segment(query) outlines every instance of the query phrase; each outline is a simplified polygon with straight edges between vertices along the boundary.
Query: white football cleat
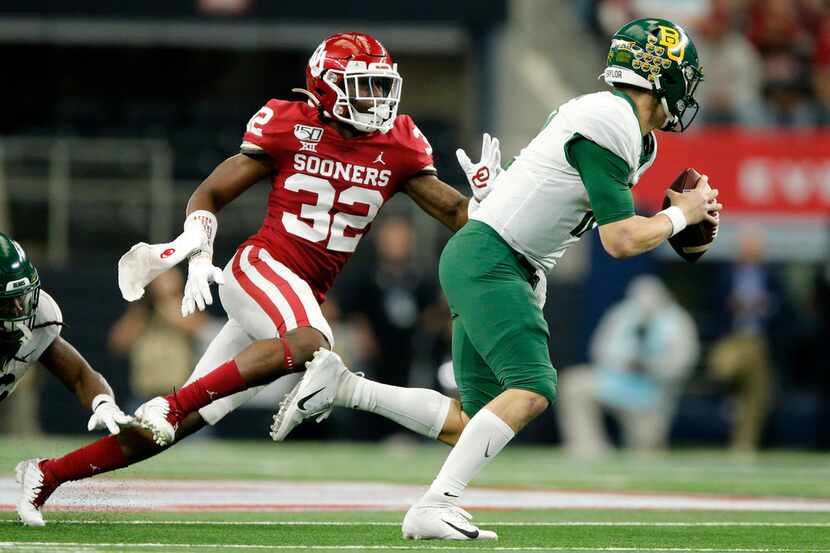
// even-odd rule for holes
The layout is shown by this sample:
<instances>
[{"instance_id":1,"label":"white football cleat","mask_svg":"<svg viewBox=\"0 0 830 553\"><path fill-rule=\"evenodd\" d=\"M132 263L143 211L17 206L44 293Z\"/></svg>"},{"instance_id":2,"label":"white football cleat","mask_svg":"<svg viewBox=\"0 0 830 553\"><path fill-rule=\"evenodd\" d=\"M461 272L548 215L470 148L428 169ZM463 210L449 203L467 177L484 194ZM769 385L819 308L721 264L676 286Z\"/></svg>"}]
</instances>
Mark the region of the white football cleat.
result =
<instances>
[{"instance_id":1,"label":"white football cleat","mask_svg":"<svg viewBox=\"0 0 830 553\"><path fill-rule=\"evenodd\" d=\"M402 534L405 539L477 540L495 540L499 538L495 532L481 529L471 523L472 515L455 505L446 503L444 504L417 504L411 507L406 514L402 524Z\"/></svg>"},{"instance_id":2,"label":"white football cleat","mask_svg":"<svg viewBox=\"0 0 830 553\"><path fill-rule=\"evenodd\" d=\"M39 466L42 459L30 459L18 463L15 470L16 480L21 486L21 490L16 509L22 523L27 526L43 527L45 523L40 508L57 486L46 484L44 475Z\"/></svg>"},{"instance_id":3,"label":"white football cleat","mask_svg":"<svg viewBox=\"0 0 830 553\"><path fill-rule=\"evenodd\" d=\"M315 417L318 423L328 418L332 410L341 374L348 370L338 355L332 351L321 348L314 353L313 359L306 364L306 371L301 380L283 399L280 403L278 412L273 418L270 435L274 441L283 441L292 430L307 418Z\"/></svg>"},{"instance_id":4,"label":"white football cleat","mask_svg":"<svg viewBox=\"0 0 830 553\"><path fill-rule=\"evenodd\" d=\"M143 404L135 411L135 420L139 425L152 433L155 443L163 447L173 443L177 426L170 421L171 407L168 401L163 397L158 396Z\"/></svg>"}]
</instances>

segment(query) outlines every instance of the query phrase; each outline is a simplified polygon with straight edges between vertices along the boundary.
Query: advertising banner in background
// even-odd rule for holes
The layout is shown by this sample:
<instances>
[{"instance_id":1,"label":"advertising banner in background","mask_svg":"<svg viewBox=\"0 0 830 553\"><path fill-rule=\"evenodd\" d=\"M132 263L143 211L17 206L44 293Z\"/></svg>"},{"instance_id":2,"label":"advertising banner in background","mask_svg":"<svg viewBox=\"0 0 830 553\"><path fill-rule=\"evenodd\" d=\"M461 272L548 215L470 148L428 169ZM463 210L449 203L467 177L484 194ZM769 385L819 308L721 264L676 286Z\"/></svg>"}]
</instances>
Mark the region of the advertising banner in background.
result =
<instances>
[{"instance_id":1,"label":"advertising banner in background","mask_svg":"<svg viewBox=\"0 0 830 553\"><path fill-rule=\"evenodd\" d=\"M703 128L683 134L658 133L658 160L634 190L640 209L654 211L660 209L666 187L687 167L692 167L709 176L711 184L718 189L725 210L717 246L705 257L716 258L733 252L735 231L740 227L754 225L768 236L771 257L783 260L818 260L830 254L830 131L776 131Z\"/></svg>"}]
</instances>

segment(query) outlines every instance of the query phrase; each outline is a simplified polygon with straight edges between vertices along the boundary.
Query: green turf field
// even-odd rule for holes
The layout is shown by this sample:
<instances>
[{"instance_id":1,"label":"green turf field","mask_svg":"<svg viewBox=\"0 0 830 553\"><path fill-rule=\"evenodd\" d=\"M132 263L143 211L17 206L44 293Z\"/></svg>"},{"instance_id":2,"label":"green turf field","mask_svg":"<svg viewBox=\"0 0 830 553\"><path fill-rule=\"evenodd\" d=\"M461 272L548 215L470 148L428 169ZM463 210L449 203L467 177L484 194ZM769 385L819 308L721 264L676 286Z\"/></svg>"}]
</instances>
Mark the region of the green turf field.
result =
<instances>
[{"instance_id":1,"label":"green turf field","mask_svg":"<svg viewBox=\"0 0 830 553\"><path fill-rule=\"evenodd\" d=\"M500 532L500 540L491 544L450 542L405 541L400 538L399 513L259 514L207 514L185 516L178 514L84 515L60 514L44 529L21 528L10 522L0 522L3 542L36 542L32 550L55 551L250 551L356 551L424 549L436 551L451 551L459 549L517 551L700 551L711 552L830 551L830 531L826 517L781 514L745 515L682 512L621 514L612 512L532 512L482 513L475 517L486 527ZM84 547L75 544L114 544ZM60 543L73 544L69 550Z\"/></svg>"},{"instance_id":2,"label":"green turf field","mask_svg":"<svg viewBox=\"0 0 830 553\"><path fill-rule=\"evenodd\" d=\"M92 512L47 512L48 527L41 529L25 528L16 523L13 512L0 512L0 551L143 551L199 551L222 552L269 551L371 551L423 549L448 552L458 549L516 551L650 551L727 552L830 551L830 512L755 512L591 510L547 510L486 511L473 513L482 526L500 532L498 543L413 542L400 539L401 512L234 512L224 513ZM571 489L820 498L830 498L830 458L824 455L803 453L768 453L753 457L736 457L726 453L706 451L683 452L657 456L620 455L590 462L569 460L556 448L508 448L475 483L482 486L549 487ZM181 445L152 460L115 474L119 478L224 479L323 481L371 481L429 484L448 450L439 446L376 446L332 443L320 444L291 443L278 445L265 440L258 442L225 442L195 441ZM19 458L56 455L82 442L77 440L0 440L0 466L7 477Z\"/></svg>"}]
</instances>

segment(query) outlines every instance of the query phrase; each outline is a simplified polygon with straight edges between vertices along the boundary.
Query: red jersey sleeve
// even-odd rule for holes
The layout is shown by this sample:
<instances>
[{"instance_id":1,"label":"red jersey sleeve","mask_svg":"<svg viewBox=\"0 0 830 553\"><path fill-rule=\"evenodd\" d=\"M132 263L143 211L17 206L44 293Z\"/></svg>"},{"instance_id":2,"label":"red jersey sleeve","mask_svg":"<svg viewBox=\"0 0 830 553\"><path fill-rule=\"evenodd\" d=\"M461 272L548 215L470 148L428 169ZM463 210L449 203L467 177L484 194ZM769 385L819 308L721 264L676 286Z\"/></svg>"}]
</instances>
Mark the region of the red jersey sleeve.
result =
<instances>
[{"instance_id":1,"label":"red jersey sleeve","mask_svg":"<svg viewBox=\"0 0 830 553\"><path fill-rule=\"evenodd\" d=\"M251 155L259 155L266 154L276 159L280 149L280 135L281 127L279 123L285 116L290 107L290 103L274 99L271 99L248 121L240 148L240 152Z\"/></svg>"},{"instance_id":2,"label":"red jersey sleeve","mask_svg":"<svg viewBox=\"0 0 830 553\"><path fill-rule=\"evenodd\" d=\"M408 115L400 115L396 121L395 130L401 143L407 151L407 158L409 162L407 165L407 172L412 176L424 172L435 173L434 161L432 156L433 150L428 140Z\"/></svg>"}]
</instances>

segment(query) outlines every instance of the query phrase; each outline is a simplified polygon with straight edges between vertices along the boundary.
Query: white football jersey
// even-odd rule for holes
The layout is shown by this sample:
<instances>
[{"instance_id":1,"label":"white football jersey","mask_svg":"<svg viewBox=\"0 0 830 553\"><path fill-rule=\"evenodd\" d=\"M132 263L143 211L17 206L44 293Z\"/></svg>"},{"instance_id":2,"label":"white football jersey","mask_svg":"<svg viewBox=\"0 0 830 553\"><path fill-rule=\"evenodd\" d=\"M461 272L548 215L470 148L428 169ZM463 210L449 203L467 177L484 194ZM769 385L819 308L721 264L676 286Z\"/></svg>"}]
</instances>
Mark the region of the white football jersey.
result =
<instances>
[{"instance_id":1,"label":"white football jersey","mask_svg":"<svg viewBox=\"0 0 830 553\"><path fill-rule=\"evenodd\" d=\"M48 323L62 323L62 314L55 300L45 291L40 290L39 299L31 337L22 343L13 359L6 360L0 368L0 402L12 393L33 362L36 362L61 332L61 325Z\"/></svg>"},{"instance_id":2,"label":"white football jersey","mask_svg":"<svg viewBox=\"0 0 830 553\"><path fill-rule=\"evenodd\" d=\"M630 168L629 183L634 185L655 160L657 150L655 138L651 154L641 163L643 138L637 117L629 100L608 92L598 92L577 97L562 105L536 137L520 153L506 171L499 176L493 190L471 217L492 227L512 248L521 253L537 267L550 271L572 243L576 242L583 233L596 226L587 192L577 171L566 159L565 146L574 136L581 135L623 159Z\"/></svg>"}]
</instances>

